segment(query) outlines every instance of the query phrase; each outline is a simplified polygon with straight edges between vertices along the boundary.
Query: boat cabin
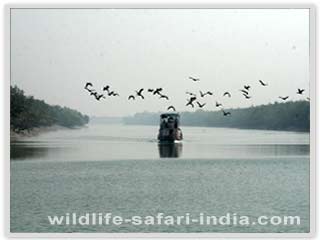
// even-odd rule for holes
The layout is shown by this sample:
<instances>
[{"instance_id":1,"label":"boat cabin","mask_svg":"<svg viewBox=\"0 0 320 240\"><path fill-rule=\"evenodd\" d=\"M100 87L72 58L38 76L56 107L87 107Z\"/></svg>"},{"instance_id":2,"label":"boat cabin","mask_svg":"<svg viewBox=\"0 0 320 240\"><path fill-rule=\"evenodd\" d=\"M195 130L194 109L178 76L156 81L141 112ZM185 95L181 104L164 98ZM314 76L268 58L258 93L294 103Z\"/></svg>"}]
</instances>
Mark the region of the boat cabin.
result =
<instances>
[{"instance_id":1,"label":"boat cabin","mask_svg":"<svg viewBox=\"0 0 320 240\"><path fill-rule=\"evenodd\" d=\"M180 115L177 113L164 113L160 115L160 127L158 136L158 140L161 141L170 142L181 141L182 139L182 132L180 128Z\"/></svg>"}]
</instances>

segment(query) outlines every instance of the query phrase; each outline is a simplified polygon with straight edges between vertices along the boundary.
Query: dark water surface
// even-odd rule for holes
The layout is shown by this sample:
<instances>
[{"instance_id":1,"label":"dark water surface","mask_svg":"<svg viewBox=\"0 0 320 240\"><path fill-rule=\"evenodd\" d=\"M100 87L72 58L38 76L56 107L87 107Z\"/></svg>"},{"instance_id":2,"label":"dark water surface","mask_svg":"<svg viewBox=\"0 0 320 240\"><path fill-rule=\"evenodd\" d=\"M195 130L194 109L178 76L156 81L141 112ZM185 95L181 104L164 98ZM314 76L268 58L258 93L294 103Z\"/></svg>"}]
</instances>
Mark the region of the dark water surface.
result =
<instances>
[{"instance_id":1,"label":"dark water surface","mask_svg":"<svg viewBox=\"0 0 320 240\"><path fill-rule=\"evenodd\" d=\"M61 130L47 133L34 137L11 143L11 232L18 232L309 232L309 134L305 133L217 128L183 127L184 143L176 145L158 145L155 139L158 127L150 126L89 125L89 127L75 130ZM155 215L159 212L174 216L189 213L197 216L200 212L212 215L223 215L229 212L256 218L261 215L285 215L300 216L302 223L298 226L261 226L257 225L248 227L238 226L200 226L196 224L185 226L135 226L131 224L104 226L50 226L47 215L63 215L73 212L80 214L110 212L126 217L137 215Z\"/></svg>"}]
</instances>

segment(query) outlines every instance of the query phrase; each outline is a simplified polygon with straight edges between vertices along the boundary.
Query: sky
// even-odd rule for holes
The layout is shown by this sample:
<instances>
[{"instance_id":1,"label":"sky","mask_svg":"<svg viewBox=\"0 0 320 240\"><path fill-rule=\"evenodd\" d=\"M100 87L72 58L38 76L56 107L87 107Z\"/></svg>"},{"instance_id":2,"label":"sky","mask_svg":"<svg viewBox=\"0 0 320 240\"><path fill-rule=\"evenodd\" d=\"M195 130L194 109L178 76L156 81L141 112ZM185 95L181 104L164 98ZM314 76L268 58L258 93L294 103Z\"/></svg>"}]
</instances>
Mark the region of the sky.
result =
<instances>
[{"instance_id":1,"label":"sky","mask_svg":"<svg viewBox=\"0 0 320 240\"><path fill-rule=\"evenodd\" d=\"M289 100L305 99L309 94L309 9L303 9L11 9L11 85L16 85L27 93L50 104L65 106L73 108L91 116L125 116L144 111L163 112L171 105L175 106L177 111L196 110L185 106L188 97L185 92L213 91L213 95L198 99L202 103L207 103L203 110L216 110L215 101L223 103L224 108L240 108L283 101L278 96L289 96ZM110 85L111 89L119 93L120 97L109 97L98 101L84 89L85 82L93 82L93 88L100 93L104 85ZM163 93L169 96L169 102L147 93L145 89L163 87ZM128 101L127 97L140 88L144 88L145 100ZM250 94L253 98L246 100L239 91L244 85L251 85ZM303 88L307 91L301 96L296 94L298 88ZM226 91L231 92L231 98L221 96ZM269 85L264 87L259 84L259 78ZM189 77L201 78L199 82L193 82Z\"/></svg>"}]
</instances>

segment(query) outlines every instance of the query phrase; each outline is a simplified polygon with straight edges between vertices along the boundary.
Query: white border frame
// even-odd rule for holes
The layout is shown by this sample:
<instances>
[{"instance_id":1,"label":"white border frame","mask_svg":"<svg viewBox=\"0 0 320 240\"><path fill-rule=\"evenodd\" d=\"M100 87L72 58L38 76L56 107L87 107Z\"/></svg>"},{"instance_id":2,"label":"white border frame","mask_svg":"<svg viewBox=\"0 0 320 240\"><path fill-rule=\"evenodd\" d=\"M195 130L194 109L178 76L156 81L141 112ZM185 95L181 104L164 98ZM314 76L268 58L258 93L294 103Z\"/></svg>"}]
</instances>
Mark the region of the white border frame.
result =
<instances>
[{"instance_id":1,"label":"white border frame","mask_svg":"<svg viewBox=\"0 0 320 240\"><path fill-rule=\"evenodd\" d=\"M193 3L183 4L140 4L142 3L118 4L111 3L109 4L6 4L4 10L5 14L4 18L5 22L4 35L5 54L4 58L5 62L5 79L4 83L5 91L5 112L10 114L10 94L11 66L11 47L10 43L11 33L10 31L11 9L19 8L34 9L54 8L61 9L91 9L95 8L116 9L204 9L208 8L221 9L309 9L309 63L310 107L310 162L309 166L310 174L309 184L310 188L310 233L11 233L10 230L10 117L5 118L5 143L7 147L4 148L4 171L5 189L6 191L4 204L5 210L5 217L4 222L7 237L50 237L54 238L67 237L75 238L84 237L88 238L93 237L98 238L102 237L115 238L201 238L224 237L229 238L233 237L242 238L255 238L260 237L269 238L314 237L316 233L315 229L316 223L316 208L315 204L316 198L316 46L317 40L316 23L316 5L310 4L197 4Z\"/></svg>"}]
</instances>

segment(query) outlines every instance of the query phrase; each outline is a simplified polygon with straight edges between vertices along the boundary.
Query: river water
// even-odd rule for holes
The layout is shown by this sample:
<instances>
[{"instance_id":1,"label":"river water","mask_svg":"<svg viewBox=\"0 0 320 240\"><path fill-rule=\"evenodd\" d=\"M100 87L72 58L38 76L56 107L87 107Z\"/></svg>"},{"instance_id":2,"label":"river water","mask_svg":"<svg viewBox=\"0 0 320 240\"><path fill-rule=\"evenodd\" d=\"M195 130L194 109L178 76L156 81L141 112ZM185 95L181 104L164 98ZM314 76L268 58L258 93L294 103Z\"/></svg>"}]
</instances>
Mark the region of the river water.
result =
<instances>
[{"instance_id":1,"label":"river water","mask_svg":"<svg viewBox=\"0 0 320 240\"><path fill-rule=\"evenodd\" d=\"M245 130L224 128L182 127L184 138L183 144L167 145L158 145L156 138L158 126L101 125L97 124L83 128L59 130L11 142L11 220L11 232L309 232L309 133L254 130ZM159 213L175 216L189 214L196 217L200 214L222 216L228 214L245 215L254 220L263 215L270 216L300 216L300 224L288 226L281 224L275 226L270 224L264 225L257 224L248 226L230 225L201 225L197 224L167 225L136 225L129 223L118 225L94 225L64 224L59 226L49 224L48 216L64 216L73 213L80 214L93 213L110 213L124 217L155 215Z\"/></svg>"}]
</instances>

